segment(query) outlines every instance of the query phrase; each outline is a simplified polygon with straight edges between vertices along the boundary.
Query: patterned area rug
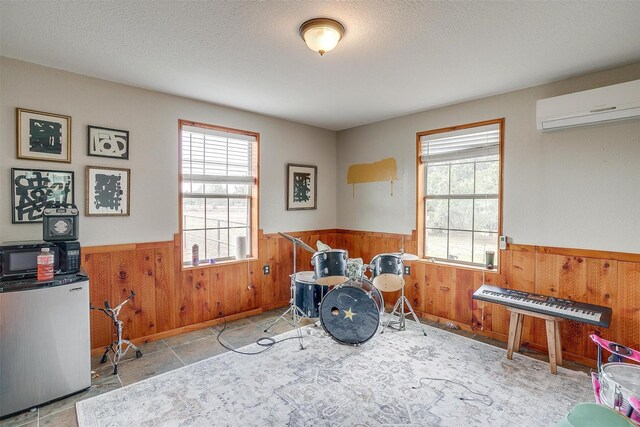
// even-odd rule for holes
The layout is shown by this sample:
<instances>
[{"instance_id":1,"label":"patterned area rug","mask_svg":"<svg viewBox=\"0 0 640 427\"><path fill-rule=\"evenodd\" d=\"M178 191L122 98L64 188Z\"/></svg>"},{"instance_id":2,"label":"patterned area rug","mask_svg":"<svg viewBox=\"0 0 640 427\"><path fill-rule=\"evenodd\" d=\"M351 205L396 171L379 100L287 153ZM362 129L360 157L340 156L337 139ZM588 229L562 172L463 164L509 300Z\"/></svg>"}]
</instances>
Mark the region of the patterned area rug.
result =
<instances>
[{"instance_id":1,"label":"patterned area rug","mask_svg":"<svg viewBox=\"0 0 640 427\"><path fill-rule=\"evenodd\" d=\"M441 330L427 327L425 337L411 323L407 331L385 333L358 347L340 345L328 337L304 334L305 349L301 351L297 340L286 341L257 356L226 353L78 403L77 412L80 426L119 426L128 425L151 426L368 426L391 425L426 426L506 426L523 425L550 426L563 417L575 403L592 400L591 384L588 375L559 368L558 375L551 375L547 363L516 354L511 362L506 359L504 350ZM243 350L257 350L259 346L251 345ZM293 331L278 337L293 335Z\"/></svg>"}]
</instances>

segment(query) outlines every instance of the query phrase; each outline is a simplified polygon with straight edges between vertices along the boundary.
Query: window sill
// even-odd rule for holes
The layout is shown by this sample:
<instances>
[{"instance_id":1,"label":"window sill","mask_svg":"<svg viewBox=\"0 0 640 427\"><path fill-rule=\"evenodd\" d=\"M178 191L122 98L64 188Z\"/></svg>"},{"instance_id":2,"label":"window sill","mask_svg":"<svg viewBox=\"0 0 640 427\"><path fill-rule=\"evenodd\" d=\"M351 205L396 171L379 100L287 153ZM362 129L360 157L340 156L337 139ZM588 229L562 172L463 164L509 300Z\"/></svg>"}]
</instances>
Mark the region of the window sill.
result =
<instances>
[{"instance_id":1,"label":"window sill","mask_svg":"<svg viewBox=\"0 0 640 427\"><path fill-rule=\"evenodd\" d=\"M437 260L432 260L425 258L423 258L416 261L417 262L427 264L431 264L439 266L450 267L460 269L470 270L480 272L499 275L500 273L500 264L497 269L488 269L484 267L448 262Z\"/></svg>"},{"instance_id":2,"label":"window sill","mask_svg":"<svg viewBox=\"0 0 640 427\"><path fill-rule=\"evenodd\" d=\"M228 260L211 263L212 262L202 263L196 266L190 265L182 265L182 271L187 271L203 269L214 268L217 266L226 266L238 264L257 262L260 258L252 257L248 257L242 260Z\"/></svg>"}]
</instances>

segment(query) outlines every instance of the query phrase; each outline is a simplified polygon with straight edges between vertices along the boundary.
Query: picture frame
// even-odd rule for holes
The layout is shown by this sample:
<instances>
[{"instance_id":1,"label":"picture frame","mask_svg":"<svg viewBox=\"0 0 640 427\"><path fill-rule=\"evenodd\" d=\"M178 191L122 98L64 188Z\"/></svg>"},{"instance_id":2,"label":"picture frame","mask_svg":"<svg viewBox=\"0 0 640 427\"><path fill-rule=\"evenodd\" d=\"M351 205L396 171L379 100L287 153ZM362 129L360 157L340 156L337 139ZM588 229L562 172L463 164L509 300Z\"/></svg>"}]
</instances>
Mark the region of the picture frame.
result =
<instances>
[{"instance_id":1,"label":"picture frame","mask_svg":"<svg viewBox=\"0 0 640 427\"><path fill-rule=\"evenodd\" d=\"M310 165L287 163L287 186L286 209L290 211L297 210L313 210L317 209L317 166Z\"/></svg>"},{"instance_id":2,"label":"picture frame","mask_svg":"<svg viewBox=\"0 0 640 427\"><path fill-rule=\"evenodd\" d=\"M71 117L62 115L20 108L16 108L17 137L17 158L35 160L71 163Z\"/></svg>"},{"instance_id":3,"label":"picture frame","mask_svg":"<svg viewBox=\"0 0 640 427\"><path fill-rule=\"evenodd\" d=\"M11 168L11 194L12 224L42 223L42 214L47 203L52 201L66 203L74 203L75 184L73 171L64 171L37 169Z\"/></svg>"},{"instance_id":4,"label":"picture frame","mask_svg":"<svg viewBox=\"0 0 640 427\"><path fill-rule=\"evenodd\" d=\"M111 158L129 160L129 131L89 125L88 130L87 152L88 156L104 157Z\"/></svg>"},{"instance_id":5,"label":"picture frame","mask_svg":"<svg viewBox=\"0 0 640 427\"><path fill-rule=\"evenodd\" d=\"M85 216L130 216L130 190L131 170L129 169L94 166L86 166L85 171L86 184L85 189Z\"/></svg>"}]
</instances>

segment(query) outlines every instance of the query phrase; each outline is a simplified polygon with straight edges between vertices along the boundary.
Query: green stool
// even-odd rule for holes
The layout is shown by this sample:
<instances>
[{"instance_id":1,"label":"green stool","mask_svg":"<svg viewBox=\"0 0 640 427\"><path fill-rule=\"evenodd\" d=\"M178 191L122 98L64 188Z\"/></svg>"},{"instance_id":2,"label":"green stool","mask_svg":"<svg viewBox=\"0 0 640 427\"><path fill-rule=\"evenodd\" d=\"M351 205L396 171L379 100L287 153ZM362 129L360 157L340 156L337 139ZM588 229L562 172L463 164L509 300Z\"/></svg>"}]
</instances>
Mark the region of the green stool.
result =
<instances>
[{"instance_id":1,"label":"green stool","mask_svg":"<svg viewBox=\"0 0 640 427\"><path fill-rule=\"evenodd\" d=\"M633 423L626 417L611 408L599 404L591 403L580 403L573 408L561 421L556 424L556 427L635 427Z\"/></svg>"}]
</instances>

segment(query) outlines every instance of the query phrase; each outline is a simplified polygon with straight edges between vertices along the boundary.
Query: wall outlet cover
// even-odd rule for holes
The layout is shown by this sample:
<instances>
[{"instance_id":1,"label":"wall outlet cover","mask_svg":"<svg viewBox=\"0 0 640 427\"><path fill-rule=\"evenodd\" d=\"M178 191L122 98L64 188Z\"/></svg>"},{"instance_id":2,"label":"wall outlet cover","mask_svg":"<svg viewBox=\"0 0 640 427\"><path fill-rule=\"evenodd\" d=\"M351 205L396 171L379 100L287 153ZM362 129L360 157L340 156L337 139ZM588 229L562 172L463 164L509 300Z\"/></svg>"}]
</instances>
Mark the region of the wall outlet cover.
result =
<instances>
[{"instance_id":1,"label":"wall outlet cover","mask_svg":"<svg viewBox=\"0 0 640 427\"><path fill-rule=\"evenodd\" d=\"M408 266L404 266L404 274L406 275L410 275L410 268L412 267Z\"/></svg>"},{"instance_id":2,"label":"wall outlet cover","mask_svg":"<svg viewBox=\"0 0 640 427\"><path fill-rule=\"evenodd\" d=\"M270 266L269 264L265 264L263 267L263 271L264 275L266 275L270 274Z\"/></svg>"}]
</instances>

